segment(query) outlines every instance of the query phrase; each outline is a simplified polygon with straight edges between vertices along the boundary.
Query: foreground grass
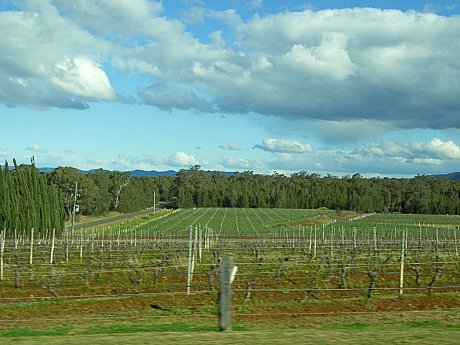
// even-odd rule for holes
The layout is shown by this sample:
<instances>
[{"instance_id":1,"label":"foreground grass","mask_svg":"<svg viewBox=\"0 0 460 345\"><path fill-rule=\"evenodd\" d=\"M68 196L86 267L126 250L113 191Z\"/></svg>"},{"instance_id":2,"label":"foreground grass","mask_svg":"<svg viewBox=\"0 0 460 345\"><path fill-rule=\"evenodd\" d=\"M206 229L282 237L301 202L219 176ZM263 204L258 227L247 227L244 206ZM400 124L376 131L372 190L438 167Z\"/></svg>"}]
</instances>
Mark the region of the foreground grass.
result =
<instances>
[{"instance_id":1,"label":"foreground grass","mask_svg":"<svg viewBox=\"0 0 460 345\"><path fill-rule=\"evenodd\" d=\"M293 318L282 320L235 320L232 331L223 333L218 331L215 319L195 319L185 317L171 321L159 318L153 318L128 322L115 322L107 323L88 322L41 328L21 327L0 330L0 344L7 344L126 344L140 344L161 342L162 345L184 343L191 344L291 344L309 343L314 344L380 344L384 343L399 344L457 344L460 337L460 309L410 312L354 313L323 317Z\"/></svg>"},{"instance_id":2,"label":"foreground grass","mask_svg":"<svg viewBox=\"0 0 460 345\"><path fill-rule=\"evenodd\" d=\"M436 343L449 344L457 344L460 337L460 325L437 321L428 319L423 321L413 321L400 324L372 324L363 322L315 328L277 329L265 329L235 330L223 333L217 331L216 327L207 326L196 326L190 323L182 323L166 324L149 327L145 327L121 325L113 325L109 327L96 327L81 330L70 327L59 327L44 330L20 329L0 332L2 344L89 344L140 344L161 342L162 345L183 343L192 344L298 344L302 343L321 344L381 344L385 343L400 344L432 344Z\"/></svg>"}]
</instances>

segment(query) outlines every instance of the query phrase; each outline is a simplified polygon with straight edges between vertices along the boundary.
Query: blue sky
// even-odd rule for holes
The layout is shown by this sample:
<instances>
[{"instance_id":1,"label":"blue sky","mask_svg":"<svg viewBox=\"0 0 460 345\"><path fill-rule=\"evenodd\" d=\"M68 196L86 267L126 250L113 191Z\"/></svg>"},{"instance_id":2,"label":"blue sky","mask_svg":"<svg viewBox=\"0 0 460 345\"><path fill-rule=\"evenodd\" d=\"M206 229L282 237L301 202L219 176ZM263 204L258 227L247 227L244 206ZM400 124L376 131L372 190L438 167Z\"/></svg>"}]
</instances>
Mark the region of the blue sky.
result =
<instances>
[{"instance_id":1,"label":"blue sky","mask_svg":"<svg viewBox=\"0 0 460 345\"><path fill-rule=\"evenodd\" d=\"M358 172L367 176L409 176L460 171L460 3L456 1L216 1L182 0L160 2L143 0L42 0L20 1L0 0L0 161L27 163L33 155L39 167L73 166L82 169L133 170L176 170L198 164L209 170L246 171L269 174L275 171L287 174L301 170L339 176Z\"/></svg>"}]
</instances>

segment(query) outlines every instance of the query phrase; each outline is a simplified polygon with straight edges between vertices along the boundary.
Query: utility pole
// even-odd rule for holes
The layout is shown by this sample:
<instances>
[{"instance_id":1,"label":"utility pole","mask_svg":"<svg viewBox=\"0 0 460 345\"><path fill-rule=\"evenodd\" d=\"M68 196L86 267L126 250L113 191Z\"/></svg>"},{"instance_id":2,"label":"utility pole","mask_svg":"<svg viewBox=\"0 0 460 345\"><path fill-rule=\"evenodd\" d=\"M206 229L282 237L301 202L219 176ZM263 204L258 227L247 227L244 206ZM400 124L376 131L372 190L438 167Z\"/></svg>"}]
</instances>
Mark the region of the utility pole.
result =
<instances>
[{"instance_id":1,"label":"utility pole","mask_svg":"<svg viewBox=\"0 0 460 345\"><path fill-rule=\"evenodd\" d=\"M77 204L78 186L78 181L75 182L75 187L73 203L72 220L72 229L71 227L72 232L74 231L75 221L75 216L77 209Z\"/></svg>"}]
</instances>

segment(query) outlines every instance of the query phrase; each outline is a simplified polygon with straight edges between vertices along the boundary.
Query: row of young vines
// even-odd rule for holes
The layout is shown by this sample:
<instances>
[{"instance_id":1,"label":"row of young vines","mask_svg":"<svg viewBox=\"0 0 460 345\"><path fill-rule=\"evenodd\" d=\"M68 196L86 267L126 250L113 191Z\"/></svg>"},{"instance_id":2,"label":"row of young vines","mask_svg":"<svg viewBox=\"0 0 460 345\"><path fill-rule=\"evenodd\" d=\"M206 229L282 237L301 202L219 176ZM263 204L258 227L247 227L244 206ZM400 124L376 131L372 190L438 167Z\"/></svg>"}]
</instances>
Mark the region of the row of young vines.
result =
<instances>
[{"instance_id":1,"label":"row of young vines","mask_svg":"<svg viewBox=\"0 0 460 345\"><path fill-rule=\"evenodd\" d=\"M290 226L264 227L257 225L261 220L246 210L248 231L231 228L212 229L209 225L216 216L216 210L209 209L199 219L188 217L189 225L178 228L171 226L164 231L158 226L174 215L144 222L138 226L85 230L81 229L58 236L52 230L35 236L33 231L23 232L3 230L0 237L0 303L20 300L114 297L135 294L151 294L157 296L168 294L190 294L196 296L196 304L204 294L216 294L220 257L231 254L238 269L233 285L235 305L240 308L261 307L268 304L286 307L290 304L307 302L406 295L439 295L460 290L460 266L458 242L459 230L458 224L450 224L454 218L431 224L410 222L374 214L354 217L346 220ZM311 219L318 220L318 214L311 214Z\"/></svg>"}]
</instances>

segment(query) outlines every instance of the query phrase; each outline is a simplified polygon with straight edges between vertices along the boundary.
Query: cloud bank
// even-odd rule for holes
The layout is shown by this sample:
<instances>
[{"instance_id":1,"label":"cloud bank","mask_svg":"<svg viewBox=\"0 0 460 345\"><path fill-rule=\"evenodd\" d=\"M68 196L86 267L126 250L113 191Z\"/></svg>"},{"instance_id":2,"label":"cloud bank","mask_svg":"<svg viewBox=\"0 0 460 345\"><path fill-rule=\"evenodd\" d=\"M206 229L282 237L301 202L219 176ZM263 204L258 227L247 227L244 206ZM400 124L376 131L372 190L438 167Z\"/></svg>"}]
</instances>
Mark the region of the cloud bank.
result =
<instances>
[{"instance_id":1,"label":"cloud bank","mask_svg":"<svg viewBox=\"0 0 460 345\"><path fill-rule=\"evenodd\" d=\"M93 3L82 1L49 0L37 2L16 2L18 10L0 13L0 101L11 106L78 108L83 109L92 101L115 100L118 92L110 82L109 67L123 72L143 75L154 80L150 85L139 85L142 89L137 96L141 101L164 110L175 109L227 113L256 113L279 116L288 119L309 119L333 121L379 121L403 128L459 128L460 95L460 40L454 39L460 31L460 17L408 11L363 8L292 12L253 17L244 22L234 10L221 11L195 10L201 18L209 17L227 24L230 20L235 29L226 40L217 32L208 33L215 39L206 45L187 31L187 22L164 16L161 2L141 1L100 1Z\"/></svg>"}]
</instances>

